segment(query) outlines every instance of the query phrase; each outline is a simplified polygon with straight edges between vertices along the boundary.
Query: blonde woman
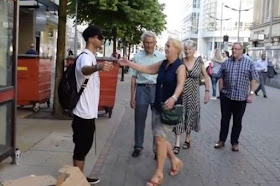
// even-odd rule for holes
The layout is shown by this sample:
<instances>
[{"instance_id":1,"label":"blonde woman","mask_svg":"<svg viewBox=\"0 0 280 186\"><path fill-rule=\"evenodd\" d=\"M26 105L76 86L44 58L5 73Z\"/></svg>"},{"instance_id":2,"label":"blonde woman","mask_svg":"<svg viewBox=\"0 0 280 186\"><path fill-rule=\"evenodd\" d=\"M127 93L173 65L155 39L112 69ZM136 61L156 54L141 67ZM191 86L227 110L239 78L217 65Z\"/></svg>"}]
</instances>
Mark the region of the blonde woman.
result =
<instances>
[{"instance_id":1,"label":"blonde woman","mask_svg":"<svg viewBox=\"0 0 280 186\"><path fill-rule=\"evenodd\" d=\"M193 40L189 40L184 43L184 47L185 57L183 62L187 71L187 78L185 82L182 96L183 100L183 119L181 123L174 128L174 131L176 135L176 140L174 148L174 154L178 154L180 150L180 142L182 133L186 132L186 136L185 141L182 148L186 149L190 148L191 134L192 129L197 132L200 130L200 103L199 82L202 74L205 78L205 90L204 103L207 103L209 100L209 77L205 69L203 62L200 57L197 58L194 56L196 52L196 46L197 48L196 42L192 41Z\"/></svg>"},{"instance_id":2,"label":"blonde woman","mask_svg":"<svg viewBox=\"0 0 280 186\"><path fill-rule=\"evenodd\" d=\"M182 161L178 158L177 158L173 152L171 144L166 140L167 133L174 128L161 122L160 118L160 114L162 107L161 103L164 103L164 109L171 109L175 106L173 105L182 103L181 93L182 93L186 76L186 70L179 57L182 50L182 45L180 41L176 39L169 38L165 46L166 60L147 66L143 66L139 64L134 63L128 60L121 60L120 63L123 66L128 66L140 72L150 74L158 74L156 88L156 92L154 105L152 109L152 125L153 135L155 136L156 146L157 167L155 172L150 181L145 185L150 186L155 186L160 185L163 181L163 170L165 161L168 156L171 163L171 169L169 174L173 176L177 175L181 169L183 165Z\"/></svg>"},{"instance_id":3,"label":"blonde woman","mask_svg":"<svg viewBox=\"0 0 280 186\"><path fill-rule=\"evenodd\" d=\"M224 61L224 59L221 53L220 49L215 49L213 55L214 53L212 60L211 58L212 73L211 77L212 89L212 97L209 99L215 100L217 99L216 95L216 91L217 83L219 78L218 77L218 72L221 66Z\"/></svg>"}]
</instances>

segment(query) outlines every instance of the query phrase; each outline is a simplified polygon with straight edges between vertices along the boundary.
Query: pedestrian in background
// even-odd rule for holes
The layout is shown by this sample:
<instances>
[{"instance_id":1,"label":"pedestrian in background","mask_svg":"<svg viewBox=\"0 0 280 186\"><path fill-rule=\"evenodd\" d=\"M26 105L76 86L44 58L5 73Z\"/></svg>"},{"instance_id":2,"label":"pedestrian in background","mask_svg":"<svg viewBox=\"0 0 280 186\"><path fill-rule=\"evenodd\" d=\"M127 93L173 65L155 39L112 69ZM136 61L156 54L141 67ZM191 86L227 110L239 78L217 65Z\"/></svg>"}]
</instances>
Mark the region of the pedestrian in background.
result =
<instances>
[{"instance_id":1,"label":"pedestrian in background","mask_svg":"<svg viewBox=\"0 0 280 186\"><path fill-rule=\"evenodd\" d=\"M179 154L180 148L181 134L185 132L186 136L185 141L182 148L186 149L190 148L191 134L192 129L197 132L200 130L200 98L199 83L202 74L205 79L205 86L204 103L207 103L209 100L209 77L205 69L204 63L200 57L196 58L195 56L197 46L195 41L189 40L184 43L184 48L185 56L183 63L185 66L187 73L186 72L187 77L184 85L184 89L182 94L183 102L183 119L181 123L175 127L173 131L175 132L176 138L174 149L173 149L175 154Z\"/></svg>"},{"instance_id":2,"label":"pedestrian in background","mask_svg":"<svg viewBox=\"0 0 280 186\"><path fill-rule=\"evenodd\" d=\"M150 186L160 185L163 181L163 170L165 161L167 157L170 159L171 164L171 168L170 175L173 176L177 175L181 169L183 165L182 161L174 155L170 142L168 142L166 138L169 131L171 132L173 128L173 125L167 125L161 122L160 115L162 108L163 103L164 109L168 110L173 108L175 104L181 104L182 102L181 95L183 88L186 76L186 71L184 66L179 58L182 50L182 43L177 39L169 38L165 46L166 60L148 66L142 65L126 60L119 61L121 65L129 66L139 72L151 74L158 74L156 87L155 100L154 104L152 108L152 123L153 135L155 136L157 157L157 167L155 172L151 180L145 185Z\"/></svg>"},{"instance_id":3,"label":"pedestrian in background","mask_svg":"<svg viewBox=\"0 0 280 186\"><path fill-rule=\"evenodd\" d=\"M147 116L148 108L154 104L155 99L156 83L157 75L153 75L139 72L131 68L130 73L132 74L131 81L131 99L130 104L131 108L135 109L134 116L135 127L134 134L134 150L131 157L138 157L143 148L144 137L146 121ZM164 55L160 51L155 50L156 42L157 44L155 32L147 31L142 34L141 38L144 46L144 50L137 53L132 60L134 62L141 65L146 65L146 66L154 64L165 59ZM156 152L155 147L153 152Z\"/></svg>"},{"instance_id":4,"label":"pedestrian in background","mask_svg":"<svg viewBox=\"0 0 280 186\"><path fill-rule=\"evenodd\" d=\"M267 77L268 62L266 58L266 54L262 54L261 57L262 58L258 60L255 65L257 72L258 70L259 80L259 85L255 92L255 93L258 97L258 93L261 89L264 97L265 98L267 98L266 90L265 88L265 84Z\"/></svg>"},{"instance_id":5,"label":"pedestrian in background","mask_svg":"<svg viewBox=\"0 0 280 186\"><path fill-rule=\"evenodd\" d=\"M38 55L38 53L35 49L35 47L33 43L30 45L30 49L27 51L26 52L27 55Z\"/></svg>"},{"instance_id":6,"label":"pedestrian in background","mask_svg":"<svg viewBox=\"0 0 280 186\"><path fill-rule=\"evenodd\" d=\"M214 50L214 54L212 59L211 60L212 73L211 77L212 89L212 97L209 99L215 100L217 99L216 94L216 90L218 79L218 72L224 60L221 53L220 48L219 50L218 48Z\"/></svg>"},{"instance_id":7,"label":"pedestrian in background","mask_svg":"<svg viewBox=\"0 0 280 186\"><path fill-rule=\"evenodd\" d=\"M230 56L229 57L229 52L228 51L224 51L222 54L222 56L224 60L224 61L228 59Z\"/></svg>"},{"instance_id":8,"label":"pedestrian in background","mask_svg":"<svg viewBox=\"0 0 280 186\"><path fill-rule=\"evenodd\" d=\"M86 43L86 48L81 55L77 58L76 63L75 71L77 86L77 92L79 92L82 86L86 86L83 91L76 106L73 111L73 115L74 115L72 123L73 135L73 141L75 145L74 149L73 162L74 166L78 167L83 173L84 168L85 158L92 146L95 129L95 120L98 116L98 109L100 90L100 84L99 71L111 71L113 68L113 64L110 62L102 62L97 64L97 62L94 54L97 52L97 49L102 47L103 43L103 37L100 28L96 26L90 26L85 29L82 35ZM96 178L87 178L87 181L91 184L95 184L101 181Z\"/></svg>"},{"instance_id":9,"label":"pedestrian in background","mask_svg":"<svg viewBox=\"0 0 280 186\"><path fill-rule=\"evenodd\" d=\"M258 75L253 63L249 58L245 58L242 53L243 47L241 43L237 42L232 45L232 57L226 60L222 65L218 73L219 81L220 94L221 118L221 126L219 138L219 142L213 147L219 149L225 146L225 142L227 138L231 116L233 115L233 124L231 133L231 137L232 151L237 151L239 150L238 146L239 142L238 140L241 132L242 126L242 119L245 112L246 107L246 103L250 103L253 101L256 82Z\"/></svg>"}]
</instances>

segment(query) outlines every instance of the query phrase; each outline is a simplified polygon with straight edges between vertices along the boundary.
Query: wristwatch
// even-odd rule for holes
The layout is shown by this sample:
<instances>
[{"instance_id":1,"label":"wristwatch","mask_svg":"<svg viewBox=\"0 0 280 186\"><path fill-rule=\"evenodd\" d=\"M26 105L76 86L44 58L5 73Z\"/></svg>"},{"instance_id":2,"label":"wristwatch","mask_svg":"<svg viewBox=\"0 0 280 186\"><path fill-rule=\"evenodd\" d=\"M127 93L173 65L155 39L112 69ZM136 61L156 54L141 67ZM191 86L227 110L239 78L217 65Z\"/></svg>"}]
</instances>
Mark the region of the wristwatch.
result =
<instances>
[{"instance_id":1,"label":"wristwatch","mask_svg":"<svg viewBox=\"0 0 280 186\"><path fill-rule=\"evenodd\" d=\"M254 91L250 91L250 95L254 95Z\"/></svg>"}]
</instances>

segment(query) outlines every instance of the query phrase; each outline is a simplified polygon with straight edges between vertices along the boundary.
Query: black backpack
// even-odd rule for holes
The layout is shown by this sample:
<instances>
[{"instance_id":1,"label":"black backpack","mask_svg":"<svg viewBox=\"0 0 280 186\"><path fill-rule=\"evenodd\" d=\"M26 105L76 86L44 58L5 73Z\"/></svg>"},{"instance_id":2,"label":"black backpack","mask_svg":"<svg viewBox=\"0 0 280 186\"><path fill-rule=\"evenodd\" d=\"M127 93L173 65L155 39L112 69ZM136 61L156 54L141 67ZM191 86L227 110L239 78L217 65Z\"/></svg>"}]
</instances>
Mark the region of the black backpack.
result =
<instances>
[{"instance_id":1,"label":"black backpack","mask_svg":"<svg viewBox=\"0 0 280 186\"><path fill-rule=\"evenodd\" d=\"M274 66L268 66L267 69L267 76L270 78L274 78L274 77L277 73L274 68Z\"/></svg>"},{"instance_id":2,"label":"black backpack","mask_svg":"<svg viewBox=\"0 0 280 186\"><path fill-rule=\"evenodd\" d=\"M77 90L77 85L75 73L76 62L79 56L86 52L83 52L76 58L74 63L69 65L67 69L63 72L63 75L60 81L58 88L58 95L59 101L62 107L62 108L66 109L71 110L75 108L83 91L87 84L88 80L88 79L85 80L81 87L80 91L78 93Z\"/></svg>"}]
</instances>

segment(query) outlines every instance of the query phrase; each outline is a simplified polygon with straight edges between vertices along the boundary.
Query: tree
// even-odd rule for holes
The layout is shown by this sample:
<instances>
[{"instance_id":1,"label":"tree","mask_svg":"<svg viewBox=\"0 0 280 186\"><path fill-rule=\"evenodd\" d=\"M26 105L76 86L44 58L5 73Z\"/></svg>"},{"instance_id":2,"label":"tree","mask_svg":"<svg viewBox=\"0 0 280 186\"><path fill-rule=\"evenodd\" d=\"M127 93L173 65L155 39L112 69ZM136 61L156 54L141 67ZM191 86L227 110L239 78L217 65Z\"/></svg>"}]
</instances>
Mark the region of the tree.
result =
<instances>
[{"instance_id":1,"label":"tree","mask_svg":"<svg viewBox=\"0 0 280 186\"><path fill-rule=\"evenodd\" d=\"M116 42L118 38L122 39L124 43L140 43L140 36L144 29L151 30L157 33L159 33L163 30L166 23L165 18L166 16L163 14L164 4L159 4L157 0L79 0L78 21L81 23L97 24L104 29L104 35L106 40L113 40L114 46L113 44L114 53L116 50ZM70 0L68 9L70 16L74 17L75 4L76 0Z\"/></svg>"},{"instance_id":2,"label":"tree","mask_svg":"<svg viewBox=\"0 0 280 186\"><path fill-rule=\"evenodd\" d=\"M58 97L58 86L64 70L65 49L65 42L66 30L67 4L68 0L60 0L59 3L58 18L59 16L58 25L58 32L56 61L55 81L54 99L53 108L53 114L59 117L62 117L63 115L63 110L59 102Z\"/></svg>"}]
</instances>

